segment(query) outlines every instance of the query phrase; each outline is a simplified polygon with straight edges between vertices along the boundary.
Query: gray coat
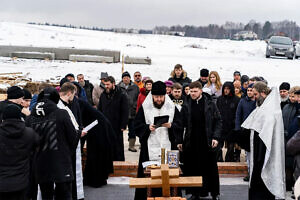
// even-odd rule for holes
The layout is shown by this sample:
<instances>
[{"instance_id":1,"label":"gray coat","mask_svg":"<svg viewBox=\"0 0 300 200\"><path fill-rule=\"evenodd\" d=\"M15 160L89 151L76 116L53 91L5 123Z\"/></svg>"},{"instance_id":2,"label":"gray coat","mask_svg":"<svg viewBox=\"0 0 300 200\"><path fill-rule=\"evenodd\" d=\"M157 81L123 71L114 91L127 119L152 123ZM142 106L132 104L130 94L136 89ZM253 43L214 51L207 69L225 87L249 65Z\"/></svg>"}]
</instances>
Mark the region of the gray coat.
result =
<instances>
[{"instance_id":1,"label":"gray coat","mask_svg":"<svg viewBox=\"0 0 300 200\"><path fill-rule=\"evenodd\" d=\"M137 101L139 93L139 87L131 81L127 88L123 82L120 82L118 85L126 92L128 101L129 113L129 119L134 119L136 114Z\"/></svg>"}]
</instances>

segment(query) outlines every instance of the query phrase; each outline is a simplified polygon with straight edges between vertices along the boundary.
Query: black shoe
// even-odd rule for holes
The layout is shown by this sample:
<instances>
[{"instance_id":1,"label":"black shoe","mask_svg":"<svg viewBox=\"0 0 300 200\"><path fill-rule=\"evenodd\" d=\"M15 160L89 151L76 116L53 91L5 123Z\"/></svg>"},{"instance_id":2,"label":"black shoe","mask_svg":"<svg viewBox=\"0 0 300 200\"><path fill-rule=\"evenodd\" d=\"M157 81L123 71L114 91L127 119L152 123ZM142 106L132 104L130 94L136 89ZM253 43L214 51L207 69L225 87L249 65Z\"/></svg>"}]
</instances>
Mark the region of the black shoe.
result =
<instances>
[{"instance_id":1,"label":"black shoe","mask_svg":"<svg viewBox=\"0 0 300 200\"><path fill-rule=\"evenodd\" d=\"M242 179L246 182L249 182L249 175L245 177Z\"/></svg>"},{"instance_id":2,"label":"black shoe","mask_svg":"<svg viewBox=\"0 0 300 200\"><path fill-rule=\"evenodd\" d=\"M133 148L128 148L128 151L134 152L138 152L137 151L135 148L131 149Z\"/></svg>"}]
</instances>

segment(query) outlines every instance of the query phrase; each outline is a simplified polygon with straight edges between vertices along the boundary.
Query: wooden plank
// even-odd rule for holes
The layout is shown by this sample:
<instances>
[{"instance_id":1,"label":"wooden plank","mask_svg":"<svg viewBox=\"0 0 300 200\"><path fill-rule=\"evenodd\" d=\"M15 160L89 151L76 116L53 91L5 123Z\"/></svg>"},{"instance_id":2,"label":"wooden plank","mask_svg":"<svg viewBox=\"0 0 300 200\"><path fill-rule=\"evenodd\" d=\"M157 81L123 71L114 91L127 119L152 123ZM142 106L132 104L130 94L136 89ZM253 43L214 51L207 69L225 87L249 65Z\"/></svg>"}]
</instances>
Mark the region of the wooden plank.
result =
<instances>
[{"instance_id":1,"label":"wooden plank","mask_svg":"<svg viewBox=\"0 0 300 200\"><path fill-rule=\"evenodd\" d=\"M160 179L161 177L161 170L159 169L153 169L155 170L151 170L151 178L154 179ZM172 178L178 178L179 176L179 169L169 169L169 177Z\"/></svg>"},{"instance_id":2,"label":"wooden plank","mask_svg":"<svg viewBox=\"0 0 300 200\"><path fill-rule=\"evenodd\" d=\"M202 187L202 177L198 176L194 176L196 177L187 177L171 178L169 179L170 183L170 187ZM161 179L141 178L131 178L129 184L130 188L161 188L162 186L162 181Z\"/></svg>"},{"instance_id":3,"label":"wooden plank","mask_svg":"<svg viewBox=\"0 0 300 200\"><path fill-rule=\"evenodd\" d=\"M147 200L186 200L186 198L178 197L157 197L153 198L147 198Z\"/></svg>"},{"instance_id":4,"label":"wooden plank","mask_svg":"<svg viewBox=\"0 0 300 200\"><path fill-rule=\"evenodd\" d=\"M161 165L161 169L162 185L162 191L163 197L170 197L170 191L169 174L169 166L167 164L163 164Z\"/></svg>"},{"instance_id":5,"label":"wooden plank","mask_svg":"<svg viewBox=\"0 0 300 200\"><path fill-rule=\"evenodd\" d=\"M0 73L0 75L15 75L24 74L21 72L12 72L8 73Z\"/></svg>"}]
</instances>

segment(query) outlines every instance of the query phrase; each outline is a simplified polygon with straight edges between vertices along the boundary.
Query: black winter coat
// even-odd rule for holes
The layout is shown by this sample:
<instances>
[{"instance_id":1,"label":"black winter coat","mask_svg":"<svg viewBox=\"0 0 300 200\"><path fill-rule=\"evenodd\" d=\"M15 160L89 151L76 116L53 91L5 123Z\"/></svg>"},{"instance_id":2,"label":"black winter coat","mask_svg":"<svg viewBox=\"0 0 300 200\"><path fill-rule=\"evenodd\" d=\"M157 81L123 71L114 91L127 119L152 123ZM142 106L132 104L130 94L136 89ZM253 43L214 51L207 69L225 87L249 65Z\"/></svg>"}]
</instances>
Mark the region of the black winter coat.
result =
<instances>
[{"instance_id":1,"label":"black winter coat","mask_svg":"<svg viewBox=\"0 0 300 200\"><path fill-rule=\"evenodd\" d=\"M123 129L127 129L126 128L128 121L128 115L129 117L128 110L128 100L126 95L119 86L115 86L115 91L114 89L111 93L107 93L105 90L102 94L100 98L98 108L110 122L116 134L120 132L122 128Z\"/></svg>"},{"instance_id":2,"label":"black winter coat","mask_svg":"<svg viewBox=\"0 0 300 200\"><path fill-rule=\"evenodd\" d=\"M231 131L235 129L235 123L236 111L240 100L241 99L236 96L235 97L233 85L231 82L225 82L222 88L222 96L218 97L217 102L217 106L222 118L222 137L226 137ZM224 89L225 87L229 87L230 89L230 94L225 96L224 93Z\"/></svg>"},{"instance_id":3,"label":"black winter coat","mask_svg":"<svg viewBox=\"0 0 300 200\"><path fill-rule=\"evenodd\" d=\"M285 138L289 137L288 136L288 130L291 123L294 119L296 117L297 111L297 103L291 103L286 105L285 105L282 111L284 127Z\"/></svg>"},{"instance_id":4,"label":"black winter coat","mask_svg":"<svg viewBox=\"0 0 300 200\"><path fill-rule=\"evenodd\" d=\"M203 92L202 97L205 101L205 108L204 106L205 114L205 126L206 134L209 146L211 144L213 139L218 140L218 142L221 136L222 125L222 121L219 110L208 94L204 93ZM182 111L183 123L185 128L186 128L185 132L185 136L183 140L183 144L180 140L183 138L179 136L177 139L178 143L182 143L183 145L183 151L187 151L187 152L191 150L191 133L192 129L191 116L191 104L192 100L189 96L189 98L187 98L186 103L183 107L181 113Z\"/></svg>"},{"instance_id":5,"label":"black winter coat","mask_svg":"<svg viewBox=\"0 0 300 200\"><path fill-rule=\"evenodd\" d=\"M121 81L118 85L124 90L127 95L128 101L129 115L129 119L134 119L136 114L137 102L137 101L139 94L140 89L139 88L136 84L131 81L127 89L126 88L125 84L122 82Z\"/></svg>"},{"instance_id":6,"label":"black winter coat","mask_svg":"<svg viewBox=\"0 0 300 200\"><path fill-rule=\"evenodd\" d=\"M83 87L86 93L87 98L88 102L92 105L94 105L92 97L92 93L94 88L93 84L92 84L87 80L85 80L85 84L84 87Z\"/></svg>"},{"instance_id":7,"label":"black winter coat","mask_svg":"<svg viewBox=\"0 0 300 200\"><path fill-rule=\"evenodd\" d=\"M15 119L8 119L3 122L0 126L0 192L8 192L19 191L25 189L29 185L30 163L30 156L35 150L38 144L38 136L36 132L31 128L25 127L25 123L21 120Z\"/></svg>"},{"instance_id":8,"label":"black winter coat","mask_svg":"<svg viewBox=\"0 0 300 200\"><path fill-rule=\"evenodd\" d=\"M52 182L68 182L74 180L72 165L72 156L75 154L80 136L80 132L76 131L68 113L67 110L59 109L55 103L49 100L43 100L37 103L31 114L26 121L27 125L33 128L40 136L40 147L37 153L34 168L36 175L37 183Z\"/></svg>"}]
</instances>

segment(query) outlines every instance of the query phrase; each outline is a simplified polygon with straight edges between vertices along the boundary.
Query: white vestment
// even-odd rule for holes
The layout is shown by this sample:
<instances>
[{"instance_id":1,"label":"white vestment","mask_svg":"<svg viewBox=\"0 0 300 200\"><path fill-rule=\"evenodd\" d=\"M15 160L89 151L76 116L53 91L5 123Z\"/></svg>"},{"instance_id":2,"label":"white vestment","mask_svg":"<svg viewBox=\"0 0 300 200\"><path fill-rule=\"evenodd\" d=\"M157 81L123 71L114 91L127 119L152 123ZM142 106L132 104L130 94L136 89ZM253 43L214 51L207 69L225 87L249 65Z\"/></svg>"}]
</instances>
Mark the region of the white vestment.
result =
<instances>
[{"instance_id":1,"label":"white vestment","mask_svg":"<svg viewBox=\"0 0 300 200\"><path fill-rule=\"evenodd\" d=\"M250 184L253 168L253 151L254 145L253 143L254 133L255 130L258 134L258 135L265 145L266 149L265 159L261 174L261 178L268 189L274 196L281 199L285 199L285 156L284 149L285 151L284 142L284 132L282 114L280 104L280 98L279 93L277 88L272 88L271 92L266 98L261 106L256 108L247 118L242 125L243 128L251 130L250 149Z\"/></svg>"},{"instance_id":2,"label":"white vestment","mask_svg":"<svg viewBox=\"0 0 300 200\"><path fill-rule=\"evenodd\" d=\"M146 98L142 105L144 111L144 115L146 124L150 124L153 125L154 123L154 117L162 116L167 115L169 116L169 123L172 123L175 113L175 106L171 99L170 99L168 95L165 95L165 101L163 106L159 109L155 107L154 106L153 102L152 95L153 94L149 93ZM161 159L161 148L165 148L166 152L170 150L171 150L171 143L169 139L169 137L168 128L164 127L160 127L153 131L151 132L149 137L148 140L148 148L149 160L152 161L160 161Z\"/></svg>"},{"instance_id":3,"label":"white vestment","mask_svg":"<svg viewBox=\"0 0 300 200\"><path fill-rule=\"evenodd\" d=\"M83 199L84 197L83 183L82 166L81 148L81 144L80 141L79 142L76 149L76 175L77 193L77 199ZM63 109L67 111L74 126L76 130L79 130L79 126L72 112L68 107L64 105L62 101L60 100L58 104L57 103L58 108Z\"/></svg>"}]
</instances>

